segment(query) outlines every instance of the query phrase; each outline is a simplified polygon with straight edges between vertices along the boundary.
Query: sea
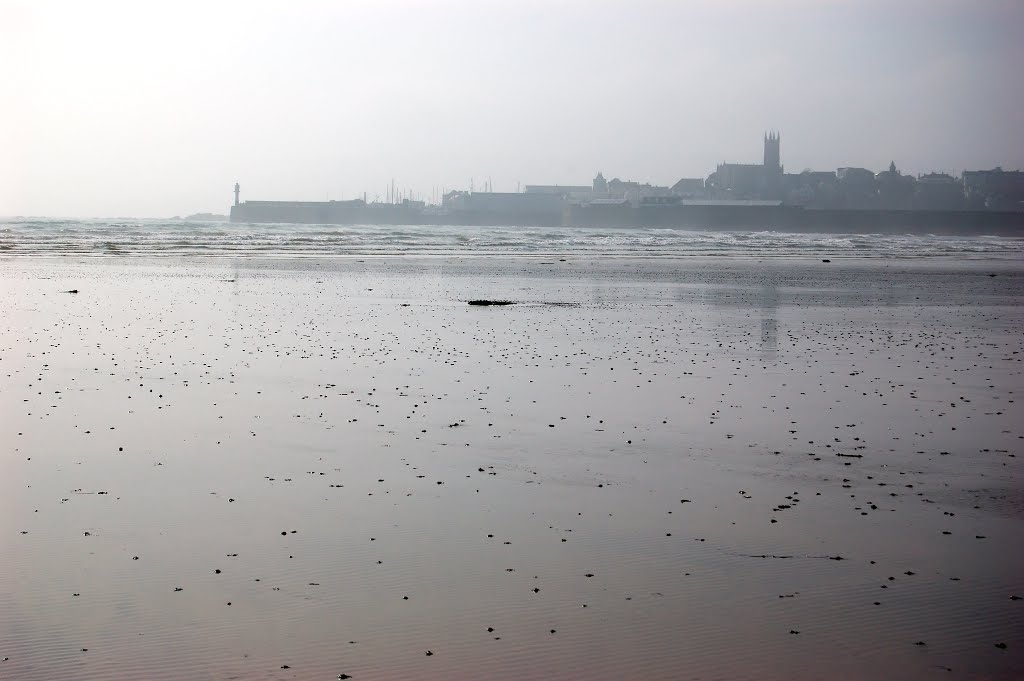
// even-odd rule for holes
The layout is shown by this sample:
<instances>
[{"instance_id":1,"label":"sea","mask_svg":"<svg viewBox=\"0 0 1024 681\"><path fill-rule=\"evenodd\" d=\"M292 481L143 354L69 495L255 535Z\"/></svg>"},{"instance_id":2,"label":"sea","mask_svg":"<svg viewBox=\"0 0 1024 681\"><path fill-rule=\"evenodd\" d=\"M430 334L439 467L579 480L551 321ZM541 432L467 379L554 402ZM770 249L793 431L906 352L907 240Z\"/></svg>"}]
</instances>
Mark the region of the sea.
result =
<instances>
[{"instance_id":1,"label":"sea","mask_svg":"<svg viewBox=\"0 0 1024 681\"><path fill-rule=\"evenodd\" d=\"M69 254L81 256L189 256L236 257L250 254L264 257L416 255L425 256L520 255L558 255L645 258L682 258L695 256L757 258L831 258L946 260L1017 260L1024 256L1024 237L867 234L800 234L772 231L710 231L675 229L556 228L542 227L247 224L178 220L9 218L0 220L0 255L51 256Z\"/></svg>"}]
</instances>

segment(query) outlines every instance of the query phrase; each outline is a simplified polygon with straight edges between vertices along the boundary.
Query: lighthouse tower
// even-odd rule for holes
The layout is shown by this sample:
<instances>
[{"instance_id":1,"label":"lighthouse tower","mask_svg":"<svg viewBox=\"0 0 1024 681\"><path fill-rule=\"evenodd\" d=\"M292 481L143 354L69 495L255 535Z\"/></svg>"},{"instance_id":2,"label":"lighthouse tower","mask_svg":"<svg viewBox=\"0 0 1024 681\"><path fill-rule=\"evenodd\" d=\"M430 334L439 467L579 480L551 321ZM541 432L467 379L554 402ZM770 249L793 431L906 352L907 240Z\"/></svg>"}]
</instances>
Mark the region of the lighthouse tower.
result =
<instances>
[{"instance_id":1,"label":"lighthouse tower","mask_svg":"<svg viewBox=\"0 0 1024 681\"><path fill-rule=\"evenodd\" d=\"M237 206L239 205L240 186L237 181L234 186L234 205Z\"/></svg>"}]
</instances>

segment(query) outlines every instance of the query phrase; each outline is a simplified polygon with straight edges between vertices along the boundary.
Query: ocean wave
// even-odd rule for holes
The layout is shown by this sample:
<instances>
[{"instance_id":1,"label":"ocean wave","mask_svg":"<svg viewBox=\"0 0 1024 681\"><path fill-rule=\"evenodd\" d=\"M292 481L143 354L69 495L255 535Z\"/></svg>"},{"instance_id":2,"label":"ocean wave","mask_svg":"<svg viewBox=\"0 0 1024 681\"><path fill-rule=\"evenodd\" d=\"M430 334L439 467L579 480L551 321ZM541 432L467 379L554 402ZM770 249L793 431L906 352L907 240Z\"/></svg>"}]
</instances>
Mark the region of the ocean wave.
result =
<instances>
[{"instance_id":1,"label":"ocean wave","mask_svg":"<svg viewBox=\"0 0 1024 681\"><path fill-rule=\"evenodd\" d=\"M134 256L157 255L283 255L556 255L654 257L685 257L690 256L868 258L883 259L962 258L980 260L1020 259L1024 254L1024 239L984 236L974 237L862 234L799 234L769 231L707 232L667 228L643 229L471 227L457 226L403 226L257 225L157 220L49 220L33 219L0 221L0 252L5 256L66 254Z\"/></svg>"}]
</instances>

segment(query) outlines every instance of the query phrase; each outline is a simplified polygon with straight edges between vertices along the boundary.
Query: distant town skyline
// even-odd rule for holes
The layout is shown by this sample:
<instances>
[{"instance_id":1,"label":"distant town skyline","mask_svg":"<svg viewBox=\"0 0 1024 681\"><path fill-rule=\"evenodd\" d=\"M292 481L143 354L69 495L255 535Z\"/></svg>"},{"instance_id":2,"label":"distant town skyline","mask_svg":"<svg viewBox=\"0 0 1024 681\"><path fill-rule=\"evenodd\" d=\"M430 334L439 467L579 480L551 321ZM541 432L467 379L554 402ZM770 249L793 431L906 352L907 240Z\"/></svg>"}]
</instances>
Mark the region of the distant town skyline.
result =
<instances>
[{"instance_id":1,"label":"distant town skyline","mask_svg":"<svg viewBox=\"0 0 1024 681\"><path fill-rule=\"evenodd\" d=\"M198 212L225 213L232 202L231 186L240 181L244 198L315 200L383 197L390 184L427 200L442 190L485 186L511 192L530 184L589 184L599 170L608 178L671 186L681 178L707 178L721 163L760 164L763 131L779 130L786 173L862 166L878 174L894 162L906 174L1024 168L1024 142L1017 117L1024 104L1017 71L1024 62L1024 4L1001 0L955 0L726 2L647 0L635 3L556 1L495 2L383 0L379 2L183 3L173 11L136 3L0 0L0 86L7 96L0 113L0 215L113 216L163 217Z\"/></svg>"},{"instance_id":2,"label":"distant town skyline","mask_svg":"<svg viewBox=\"0 0 1024 681\"><path fill-rule=\"evenodd\" d=\"M350 200L290 201L277 198L241 199L240 184L235 182L230 217L231 222L287 222L341 224L429 224L449 221L460 224L566 225L575 219L578 224L618 224L695 219L694 207L745 210L770 207L783 209L778 215L795 215L793 209L890 212L952 211L1024 213L1024 171L1001 168L965 171L958 176L937 171L916 176L902 172L892 160L887 168L877 173L867 168L846 166L831 170L805 170L787 173L781 158L781 136L776 130L764 133L761 163L720 163L708 177L682 177L669 186L606 177L600 171L589 184L528 184L514 192L495 191L489 181L479 191L472 180L468 188L444 188L428 197L420 197L390 184L383 197L364 195ZM209 219L210 215L191 215L189 219Z\"/></svg>"}]
</instances>

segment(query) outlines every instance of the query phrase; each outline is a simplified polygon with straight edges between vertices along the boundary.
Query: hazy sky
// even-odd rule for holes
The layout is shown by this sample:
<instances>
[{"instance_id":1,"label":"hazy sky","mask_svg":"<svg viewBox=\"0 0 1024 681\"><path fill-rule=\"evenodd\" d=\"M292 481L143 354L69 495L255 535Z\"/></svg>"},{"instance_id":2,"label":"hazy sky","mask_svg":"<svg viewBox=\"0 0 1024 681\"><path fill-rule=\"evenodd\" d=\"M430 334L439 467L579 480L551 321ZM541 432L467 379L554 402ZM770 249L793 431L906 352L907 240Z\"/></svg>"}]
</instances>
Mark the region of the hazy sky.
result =
<instances>
[{"instance_id":1,"label":"hazy sky","mask_svg":"<svg viewBox=\"0 0 1024 681\"><path fill-rule=\"evenodd\" d=\"M710 173L721 161L760 162L762 133L771 127L782 132L782 160L789 172L852 165L881 170L892 160L909 172L1024 166L1024 3L1017 0L838 0L744 1L374 0L342 2L136 2L0 0L0 215L167 216L202 211L227 212L234 182L241 182L243 199L321 199L382 195L391 179L429 199L435 188L481 187L489 177L496 191L515 191L518 183L589 184L594 174L665 184Z\"/></svg>"}]
</instances>

